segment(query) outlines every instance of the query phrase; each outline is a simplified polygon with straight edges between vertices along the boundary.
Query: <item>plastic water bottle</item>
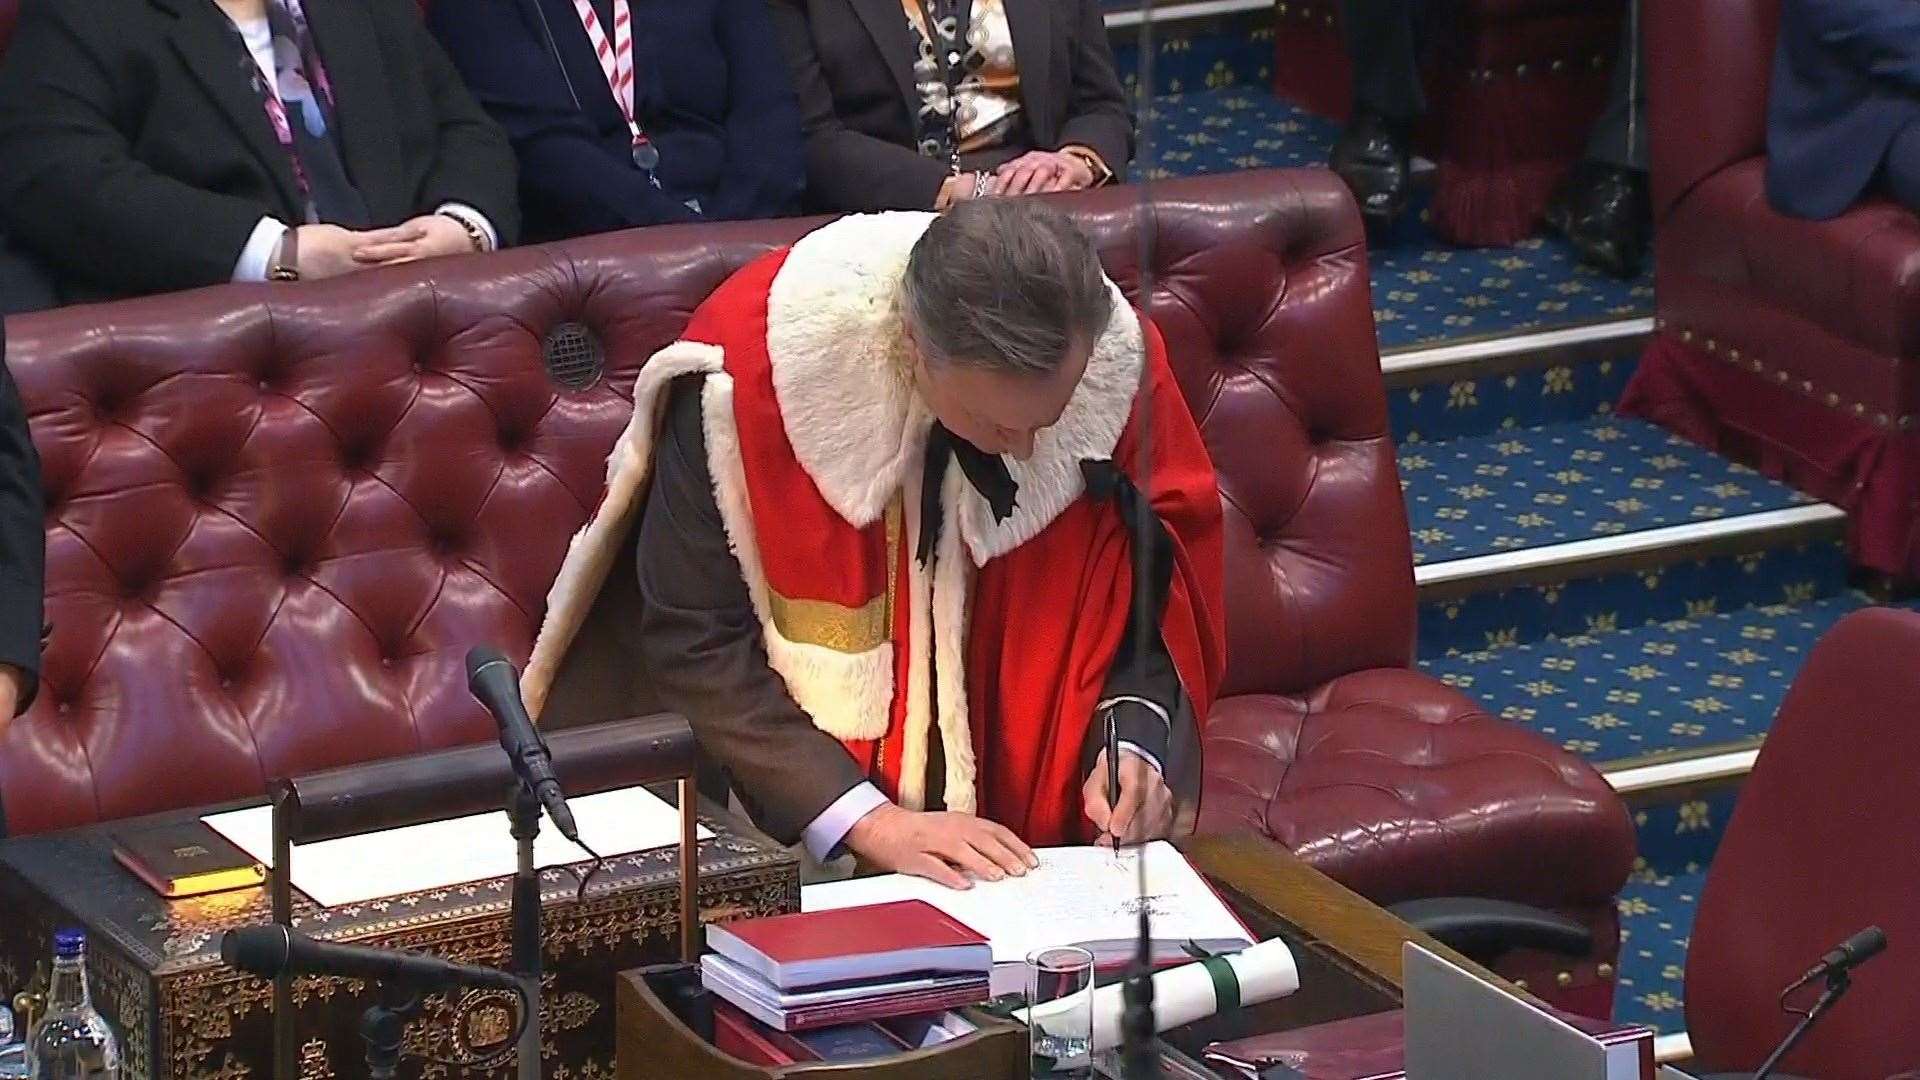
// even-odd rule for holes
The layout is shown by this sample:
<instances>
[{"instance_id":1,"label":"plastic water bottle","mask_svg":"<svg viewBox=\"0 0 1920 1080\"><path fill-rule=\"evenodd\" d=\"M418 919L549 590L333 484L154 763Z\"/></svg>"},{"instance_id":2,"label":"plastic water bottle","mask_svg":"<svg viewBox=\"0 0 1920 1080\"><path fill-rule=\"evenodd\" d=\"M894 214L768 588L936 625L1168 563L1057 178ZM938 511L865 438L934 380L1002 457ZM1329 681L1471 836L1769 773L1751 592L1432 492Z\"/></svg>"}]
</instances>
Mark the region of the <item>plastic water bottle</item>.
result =
<instances>
[{"instance_id":1,"label":"plastic water bottle","mask_svg":"<svg viewBox=\"0 0 1920 1080\"><path fill-rule=\"evenodd\" d=\"M62 930L55 934L54 959L45 1015L30 1036L29 1075L34 1080L118 1080L120 1068L119 1045L103 1017L92 1006L84 965L86 940L82 930Z\"/></svg>"},{"instance_id":2,"label":"plastic water bottle","mask_svg":"<svg viewBox=\"0 0 1920 1080\"><path fill-rule=\"evenodd\" d=\"M0 1080L25 1080L28 1074L25 1044L20 1040L21 1033L17 1031L14 1014L4 1001L0 1001ZM0 991L0 997L4 997L4 993Z\"/></svg>"}]
</instances>

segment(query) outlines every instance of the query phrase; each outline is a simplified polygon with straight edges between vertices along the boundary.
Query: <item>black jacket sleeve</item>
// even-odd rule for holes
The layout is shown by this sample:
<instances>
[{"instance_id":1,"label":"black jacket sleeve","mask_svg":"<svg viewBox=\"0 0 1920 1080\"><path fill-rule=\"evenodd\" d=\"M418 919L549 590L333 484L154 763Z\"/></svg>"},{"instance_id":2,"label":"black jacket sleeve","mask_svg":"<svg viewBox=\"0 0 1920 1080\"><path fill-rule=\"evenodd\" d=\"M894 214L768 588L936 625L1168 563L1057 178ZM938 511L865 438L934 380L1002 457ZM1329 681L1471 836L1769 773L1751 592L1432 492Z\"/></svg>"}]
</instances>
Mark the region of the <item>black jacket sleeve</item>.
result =
<instances>
[{"instance_id":1,"label":"black jacket sleeve","mask_svg":"<svg viewBox=\"0 0 1920 1080\"><path fill-rule=\"evenodd\" d=\"M810 202L820 210L931 210L949 172L947 165L922 155L915 149L848 128L837 116L833 92L815 49L804 0L769 0L776 34L784 54L798 100L805 139Z\"/></svg>"},{"instance_id":2,"label":"black jacket sleeve","mask_svg":"<svg viewBox=\"0 0 1920 1080\"><path fill-rule=\"evenodd\" d=\"M1113 173L1116 182L1124 182L1134 146L1134 124L1119 80L1099 0L1077 0L1078 20L1069 45L1071 73L1070 101L1059 147L1078 145L1095 151Z\"/></svg>"},{"instance_id":3,"label":"black jacket sleeve","mask_svg":"<svg viewBox=\"0 0 1920 1080\"><path fill-rule=\"evenodd\" d=\"M37 453L31 440L24 409L10 371L0 364L0 663L13 665L24 674L15 712L24 712L37 692L43 628L45 534L44 505ZM5 354L4 321L0 321L0 358Z\"/></svg>"},{"instance_id":4,"label":"black jacket sleeve","mask_svg":"<svg viewBox=\"0 0 1920 1080\"><path fill-rule=\"evenodd\" d=\"M640 529L638 548L642 647L662 705L688 717L704 751L720 764L757 825L781 843L796 843L811 820L867 777L837 740L816 728L769 665L758 620L714 502L701 422L700 378L689 376L673 387Z\"/></svg>"},{"instance_id":5,"label":"black jacket sleeve","mask_svg":"<svg viewBox=\"0 0 1920 1080\"><path fill-rule=\"evenodd\" d=\"M121 291L161 291L226 282L253 228L273 210L266 204L205 191L161 174L135 158L115 121L125 105L113 63L93 51L79 21L97 17L89 5L44 3L23 4L15 34L0 67L0 209L11 232L61 270Z\"/></svg>"},{"instance_id":6,"label":"black jacket sleeve","mask_svg":"<svg viewBox=\"0 0 1920 1080\"><path fill-rule=\"evenodd\" d=\"M484 213L497 230L503 247L517 241L520 226L515 155L507 136L479 105L444 51L409 5L393 5L398 11L391 32L405 35L410 53L420 66L436 117L438 139L435 156L423 189L426 212L445 202L462 202ZM469 3L435 5L456 8L465 16Z\"/></svg>"},{"instance_id":7,"label":"black jacket sleeve","mask_svg":"<svg viewBox=\"0 0 1920 1080\"><path fill-rule=\"evenodd\" d=\"M747 220L785 215L794 211L805 166L799 114L791 84L784 75L784 61L763 0L724 0L719 15L728 63L729 107L725 123L726 171L706 214L714 219Z\"/></svg>"}]
</instances>

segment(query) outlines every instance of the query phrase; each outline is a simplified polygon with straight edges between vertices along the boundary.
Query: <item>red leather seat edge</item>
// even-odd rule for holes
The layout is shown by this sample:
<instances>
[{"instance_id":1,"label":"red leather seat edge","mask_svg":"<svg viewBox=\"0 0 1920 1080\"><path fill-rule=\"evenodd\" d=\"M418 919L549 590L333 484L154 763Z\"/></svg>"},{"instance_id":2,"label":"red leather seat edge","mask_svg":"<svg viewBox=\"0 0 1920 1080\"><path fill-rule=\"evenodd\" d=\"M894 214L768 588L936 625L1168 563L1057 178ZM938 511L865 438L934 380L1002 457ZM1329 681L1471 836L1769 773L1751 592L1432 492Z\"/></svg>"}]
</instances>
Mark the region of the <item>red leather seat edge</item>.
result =
<instances>
[{"instance_id":1,"label":"red leather seat edge","mask_svg":"<svg viewBox=\"0 0 1920 1080\"><path fill-rule=\"evenodd\" d=\"M13 829L29 832L260 793L268 777L488 738L491 726L464 689L459 657L478 641L524 658L566 543L601 495L605 455L630 412L627 395L639 366L680 332L692 308L734 268L815 224L789 221L643 230L287 287L235 286L23 317L9 323L9 360L28 408L48 491L48 615L53 627L39 700L0 740L0 796ZM1440 891L1522 900L1576 914L1596 928L1596 952L1573 971L1573 1004L1603 1013L1612 987L1594 975L1618 947L1611 900L1634 854L1627 814L1601 778L1576 760L1409 667L1415 623L1411 556L1376 349L1361 223L1344 188L1324 170L1254 172L1169 182L1156 189L1152 309L1219 473L1226 510L1229 652L1225 697L1210 724L1206 828L1257 828L1384 902ZM1115 188L1063 198L1124 288L1138 286L1135 192ZM585 325L606 347L606 378L583 392L558 391L542 366L542 337L565 321ZM1520 956L1501 969L1551 993L1558 962Z\"/></svg>"},{"instance_id":2,"label":"red leather seat edge","mask_svg":"<svg viewBox=\"0 0 1920 1080\"><path fill-rule=\"evenodd\" d=\"M1646 418L1848 510L1850 555L1867 568L1908 580L1920 577L1920 218L1873 196L1836 219L1816 222L1787 217L1772 209L1765 192L1766 111L1779 17L1779 0L1665 0L1644 6L1656 243L1656 332L1619 406L1623 412ZM1694 57L1715 57L1705 78Z\"/></svg>"}]
</instances>

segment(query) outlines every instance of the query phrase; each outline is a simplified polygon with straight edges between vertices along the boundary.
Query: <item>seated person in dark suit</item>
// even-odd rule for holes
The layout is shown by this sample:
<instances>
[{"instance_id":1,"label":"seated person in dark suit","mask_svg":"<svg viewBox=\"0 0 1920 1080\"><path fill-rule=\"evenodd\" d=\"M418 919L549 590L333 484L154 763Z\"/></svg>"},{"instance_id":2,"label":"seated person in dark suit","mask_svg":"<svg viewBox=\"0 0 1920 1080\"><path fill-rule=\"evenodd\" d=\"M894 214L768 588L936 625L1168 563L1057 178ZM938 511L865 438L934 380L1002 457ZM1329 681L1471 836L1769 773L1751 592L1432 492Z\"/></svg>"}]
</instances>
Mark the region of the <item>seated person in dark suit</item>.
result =
<instances>
[{"instance_id":1,"label":"seated person in dark suit","mask_svg":"<svg viewBox=\"0 0 1920 1080\"><path fill-rule=\"evenodd\" d=\"M1832 218L1844 212L1878 179L1894 198L1920 212L1920 4L1912 0L1786 0L1782 5L1777 49L1768 105L1767 137L1768 153L1767 185L1770 202L1783 213L1814 219Z\"/></svg>"},{"instance_id":2,"label":"seated person in dark suit","mask_svg":"<svg viewBox=\"0 0 1920 1080\"><path fill-rule=\"evenodd\" d=\"M1411 193L1410 164L1413 129L1428 107L1418 66L1431 20L1446 15L1446 6L1430 0L1343 0L1343 24L1353 68L1353 117L1332 150L1330 165L1352 189L1369 223L1388 225L1405 209ZM1604 109L1589 134L1585 156L1548 206L1546 224L1566 237L1584 261L1623 278L1638 275L1651 239L1645 87L1638 54L1637 24L1630 7Z\"/></svg>"},{"instance_id":3,"label":"seated person in dark suit","mask_svg":"<svg viewBox=\"0 0 1920 1080\"><path fill-rule=\"evenodd\" d=\"M37 453L31 440L22 403L9 370L0 365L0 741L4 741L10 720L28 707L37 691L42 639L45 541L44 508ZM0 320L0 358L5 356L4 320ZM0 814L0 838L6 835L4 816Z\"/></svg>"},{"instance_id":4,"label":"seated person in dark suit","mask_svg":"<svg viewBox=\"0 0 1920 1080\"><path fill-rule=\"evenodd\" d=\"M807 140L808 201L819 210L939 209L971 197L1076 190L1122 179L1133 149L1133 124L1114 65L1098 0L769 0L799 98Z\"/></svg>"},{"instance_id":5,"label":"seated person in dark suit","mask_svg":"<svg viewBox=\"0 0 1920 1080\"><path fill-rule=\"evenodd\" d=\"M805 173L799 117L763 0L464 0L432 6L429 23L485 108L508 132L519 157L521 190L530 238L549 239L662 223L777 217L796 211Z\"/></svg>"},{"instance_id":6,"label":"seated person in dark suit","mask_svg":"<svg viewBox=\"0 0 1920 1080\"><path fill-rule=\"evenodd\" d=\"M28 0L0 71L0 212L12 240L50 266L65 300L158 292L236 280L330 277L373 265L485 249L512 240L517 226L512 148L463 87L455 71L421 24L412 0Z\"/></svg>"}]
</instances>

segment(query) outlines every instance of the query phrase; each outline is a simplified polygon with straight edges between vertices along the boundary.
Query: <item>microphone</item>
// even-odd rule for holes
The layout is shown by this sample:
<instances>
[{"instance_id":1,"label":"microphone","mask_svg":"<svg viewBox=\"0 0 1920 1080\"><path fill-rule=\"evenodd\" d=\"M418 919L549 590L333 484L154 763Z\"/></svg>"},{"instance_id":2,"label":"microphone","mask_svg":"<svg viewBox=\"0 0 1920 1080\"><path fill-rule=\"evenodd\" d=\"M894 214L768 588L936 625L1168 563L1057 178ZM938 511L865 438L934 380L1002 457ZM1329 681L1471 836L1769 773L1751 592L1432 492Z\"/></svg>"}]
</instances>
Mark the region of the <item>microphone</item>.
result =
<instances>
[{"instance_id":1,"label":"microphone","mask_svg":"<svg viewBox=\"0 0 1920 1080\"><path fill-rule=\"evenodd\" d=\"M432 986L466 985L496 988L518 992L523 989L518 978L508 972L447 961L425 954L322 942L278 924L230 930L222 935L220 950L222 961L236 969L271 979L282 974L317 974Z\"/></svg>"},{"instance_id":2,"label":"microphone","mask_svg":"<svg viewBox=\"0 0 1920 1080\"><path fill-rule=\"evenodd\" d=\"M474 646L466 655L469 691L495 717L501 746L507 753L516 772L538 798L558 831L567 839L580 845L577 827L553 768L548 748L535 729L519 692L519 675L505 656L489 646Z\"/></svg>"},{"instance_id":3,"label":"microphone","mask_svg":"<svg viewBox=\"0 0 1920 1080\"><path fill-rule=\"evenodd\" d=\"M1887 944L1886 934L1877 926L1871 926L1853 935L1827 954L1788 988L1788 992L1835 973L1849 971L1883 951Z\"/></svg>"}]
</instances>

